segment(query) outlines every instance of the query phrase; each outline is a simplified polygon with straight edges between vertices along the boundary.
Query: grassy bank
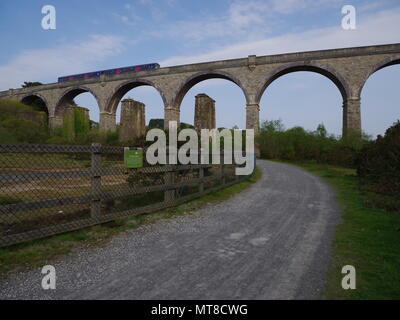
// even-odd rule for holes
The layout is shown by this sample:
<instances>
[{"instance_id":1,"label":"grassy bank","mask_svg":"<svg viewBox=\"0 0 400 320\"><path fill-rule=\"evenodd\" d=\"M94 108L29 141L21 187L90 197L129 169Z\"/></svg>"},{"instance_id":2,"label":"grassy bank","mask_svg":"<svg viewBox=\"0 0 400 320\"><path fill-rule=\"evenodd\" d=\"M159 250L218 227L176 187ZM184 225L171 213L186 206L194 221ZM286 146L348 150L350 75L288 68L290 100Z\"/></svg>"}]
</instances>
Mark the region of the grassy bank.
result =
<instances>
[{"instance_id":1,"label":"grassy bank","mask_svg":"<svg viewBox=\"0 0 400 320\"><path fill-rule=\"evenodd\" d=\"M21 270L37 266L43 266L48 261L58 255L68 253L75 248L81 248L105 243L108 240L114 235L129 229L136 228L142 225L153 223L159 220L189 213L208 204L225 200L240 192L258 180L261 176L261 171L257 168L252 176L247 180L198 198L178 206L156 212L139 215L129 219L120 220L116 220L112 222L54 236L4 248L0 248L0 276L5 276L8 272Z\"/></svg>"},{"instance_id":2,"label":"grassy bank","mask_svg":"<svg viewBox=\"0 0 400 320\"><path fill-rule=\"evenodd\" d=\"M327 299L400 299L400 212L390 212L370 207L370 199L378 199L379 195L366 192L361 189L355 170L310 162L288 162L323 177L337 192L337 199L342 209L342 216L341 223L337 226L334 243L334 251L332 264L328 275L326 293ZM343 290L341 286L342 275L341 270L344 265L352 265L356 268L357 278L357 290Z\"/></svg>"}]
</instances>

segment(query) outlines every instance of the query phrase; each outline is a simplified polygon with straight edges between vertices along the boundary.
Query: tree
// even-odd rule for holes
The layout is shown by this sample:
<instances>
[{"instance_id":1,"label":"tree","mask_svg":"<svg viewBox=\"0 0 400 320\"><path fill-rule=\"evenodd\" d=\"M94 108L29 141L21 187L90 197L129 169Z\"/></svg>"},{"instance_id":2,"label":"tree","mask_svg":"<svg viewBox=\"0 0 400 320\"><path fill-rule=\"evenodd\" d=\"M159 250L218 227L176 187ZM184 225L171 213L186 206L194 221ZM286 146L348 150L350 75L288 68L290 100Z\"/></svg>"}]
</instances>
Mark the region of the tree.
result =
<instances>
[{"instance_id":1,"label":"tree","mask_svg":"<svg viewBox=\"0 0 400 320\"><path fill-rule=\"evenodd\" d=\"M277 120L265 121L261 124L261 132L275 133L276 132L284 132L285 130L284 124L283 123L281 119Z\"/></svg>"},{"instance_id":2,"label":"tree","mask_svg":"<svg viewBox=\"0 0 400 320\"><path fill-rule=\"evenodd\" d=\"M29 82L25 81L24 84L23 83L21 87L24 88L38 86L42 85L42 83L40 82Z\"/></svg>"},{"instance_id":3,"label":"tree","mask_svg":"<svg viewBox=\"0 0 400 320\"><path fill-rule=\"evenodd\" d=\"M323 123L319 124L316 130L317 135L324 138L327 137L327 131Z\"/></svg>"}]
</instances>

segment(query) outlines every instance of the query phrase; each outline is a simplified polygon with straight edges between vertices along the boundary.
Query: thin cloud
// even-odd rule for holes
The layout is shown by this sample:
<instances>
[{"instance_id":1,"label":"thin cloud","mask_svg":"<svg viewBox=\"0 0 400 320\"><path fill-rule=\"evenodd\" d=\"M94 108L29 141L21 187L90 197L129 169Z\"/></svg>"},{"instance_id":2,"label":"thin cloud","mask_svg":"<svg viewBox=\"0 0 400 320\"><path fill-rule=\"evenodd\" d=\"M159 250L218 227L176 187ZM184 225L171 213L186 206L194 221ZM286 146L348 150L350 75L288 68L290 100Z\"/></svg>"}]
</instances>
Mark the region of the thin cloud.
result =
<instances>
[{"instance_id":1,"label":"thin cloud","mask_svg":"<svg viewBox=\"0 0 400 320\"><path fill-rule=\"evenodd\" d=\"M292 14L301 11L313 9L317 9L319 10L323 7L334 7L339 4L344 3L344 0L270 0L266 2L269 5L271 12L279 14Z\"/></svg>"},{"instance_id":2,"label":"thin cloud","mask_svg":"<svg viewBox=\"0 0 400 320\"><path fill-rule=\"evenodd\" d=\"M239 38L244 37L254 39L267 35L271 32L275 22L282 16L287 15L294 14L300 11L308 10L312 10L336 6L344 0L242 0L237 0L230 4L225 13L219 15L208 12L196 18L190 17L190 19L179 21L173 23L149 32L150 35L162 38L167 37L174 39L184 39L198 42L203 40L231 38Z\"/></svg>"},{"instance_id":3,"label":"thin cloud","mask_svg":"<svg viewBox=\"0 0 400 320\"><path fill-rule=\"evenodd\" d=\"M398 32L400 25L400 8L372 14L364 19L359 19L357 30L346 31L341 28L339 20L337 26L319 29L314 29L299 33L290 33L268 39L246 42L234 45L226 46L216 50L193 56L178 56L169 58L159 63L163 66L168 66L228 59L245 57L252 54L261 55L266 55L304 51L368 45L393 43L400 42L400 35Z\"/></svg>"},{"instance_id":4,"label":"thin cloud","mask_svg":"<svg viewBox=\"0 0 400 320\"><path fill-rule=\"evenodd\" d=\"M0 87L4 90L14 87L19 87L25 81L40 81L45 82L49 79L57 80L57 76L81 72L85 70L89 70L105 59L120 53L123 49L123 38L110 35L91 35L88 40L77 43L71 44L45 49L36 49L23 51L7 64L0 66L0 74L8 76L0 78Z\"/></svg>"},{"instance_id":5,"label":"thin cloud","mask_svg":"<svg viewBox=\"0 0 400 320\"><path fill-rule=\"evenodd\" d=\"M161 38L168 37L175 39L186 39L194 41L200 41L212 38L235 37L242 35L257 34L261 33L264 34L269 31L268 24L269 24L270 8L265 2L256 0L248 1L237 1L230 5L226 14L222 15L204 14L199 18L175 22L172 24L156 30L150 31L150 35Z\"/></svg>"}]
</instances>

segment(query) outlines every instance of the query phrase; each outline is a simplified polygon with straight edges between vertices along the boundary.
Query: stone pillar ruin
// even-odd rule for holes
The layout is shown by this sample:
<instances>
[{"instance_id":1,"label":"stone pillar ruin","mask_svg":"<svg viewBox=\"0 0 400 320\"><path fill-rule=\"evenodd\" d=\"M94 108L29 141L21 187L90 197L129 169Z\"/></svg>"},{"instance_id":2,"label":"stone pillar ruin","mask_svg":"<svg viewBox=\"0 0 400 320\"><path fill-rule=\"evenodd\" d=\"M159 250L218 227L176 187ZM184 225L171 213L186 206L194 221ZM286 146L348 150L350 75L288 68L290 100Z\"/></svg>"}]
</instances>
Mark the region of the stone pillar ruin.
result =
<instances>
[{"instance_id":1,"label":"stone pillar ruin","mask_svg":"<svg viewBox=\"0 0 400 320\"><path fill-rule=\"evenodd\" d=\"M88 120L89 120L89 109L72 104L68 104L65 106L64 117L69 116L73 117L74 115L75 109L80 110L81 110L83 114L85 119Z\"/></svg>"},{"instance_id":2,"label":"stone pillar ruin","mask_svg":"<svg viewBox=\"0 0 400 320\"><path fill-rule=\"evenodd\" d=\"M344 100L343 107L343 136L345 136L349 133L357 134L361 134L361 119L360 110L361 98L349 98Z\"/></svg>"},{"instance_id":3,"label":"stone pillar ruin","mask_svg":"<svg viewBox=\"0 0 400 320\"><path fill-rule=\"evenodd\" d=\"M121 118L119 138L120 141L135 141L138 139L145 137L146 132L145 119L145 106L143 103L136 101L132 99L123 99L121 105Z\"/></svg>"},{"instance_id":4,"label":"stone pillar ruin","mask_svg":"<svg viewBox=\"0 0 400 320\"><path fill-rule=\"evenodd\" d=\"M57 127L61 127L63 124L63 118L60 116L49 116L49 128L53 129Z\"/></svg>"},{"instance_id":5,"label":"stone pillar ruin","mask_svg":"<svg viewBox=\"0 0 400 320\"><path fill-rule=\"evenodd\" d=\"M212 129L216 128L215 104L215 100L214 100L207 95L203 93L196 95L195 100L195 107L194 126L197 131L199 131L202 129Z\"/></svg>"},{"instance_id":6,"label":"stone pillar ruin","mask_svg":"<svg viewBox=\"0 0 400 320\"><path fill-rule=\"evenodd\" d=\"M67 118L74 119L75 115L74 114L74 110L76 109L81 110L83 115L84 115L84 118L88 121L90 120L89 115L89 109L82 107L76 105L71 103L65 103L64 105L60 106L59 111L54 115L49 115L49 127L52 128L61 127L64 125L66 117Z\"/></svg>"}]
</instances>

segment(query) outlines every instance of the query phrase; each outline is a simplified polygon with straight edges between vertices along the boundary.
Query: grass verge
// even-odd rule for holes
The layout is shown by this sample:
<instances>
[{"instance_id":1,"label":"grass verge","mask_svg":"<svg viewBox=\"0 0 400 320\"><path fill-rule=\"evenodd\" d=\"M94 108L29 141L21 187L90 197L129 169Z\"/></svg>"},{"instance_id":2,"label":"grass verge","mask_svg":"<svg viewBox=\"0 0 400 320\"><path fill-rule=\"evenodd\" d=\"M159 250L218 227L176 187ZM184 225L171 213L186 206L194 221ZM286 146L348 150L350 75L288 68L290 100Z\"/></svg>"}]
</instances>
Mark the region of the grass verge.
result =
<instances>
[{"instance_id":1,"label":"grass verge","mask_svg":"<svg viewBox=\"0 0 400 320\"><path fill-rule=\"evenodd\" d=\"M388 211L369 207L370 199L383 196L369 193L361 188L355 170L311 162L288 162L320 176L330 184L336 192L338 201L342 210L342 219L335 232L333 260L328 275L325 296L329 299L400 299L400 212ZM342 290L341 281L344 276L341 271L344 265L353 265L356 269L356 290Z\"/></svg>"},{"instance_id":2,"label":"grass verge","mask_svg":"<svg viewBox=\"0 0 400 320\"><path fill-rule=\"evenodd\" d=\"M10 272L19 271L37 266L43 266L51 259L59 255L68 253L73 249L103 244L114 235L129 229L136 228L142 225L153 223L159 220L189 213L205 205L225 200L242 191L246 188L261 178L261 172L257 167L252 176L248 179L244 181L177 206L151 213L142 214L128 219L120 219L107 223L66 233L45 238L3 248L0 248L0 276L5 276Z\"/></svg>"}]
</instances>

